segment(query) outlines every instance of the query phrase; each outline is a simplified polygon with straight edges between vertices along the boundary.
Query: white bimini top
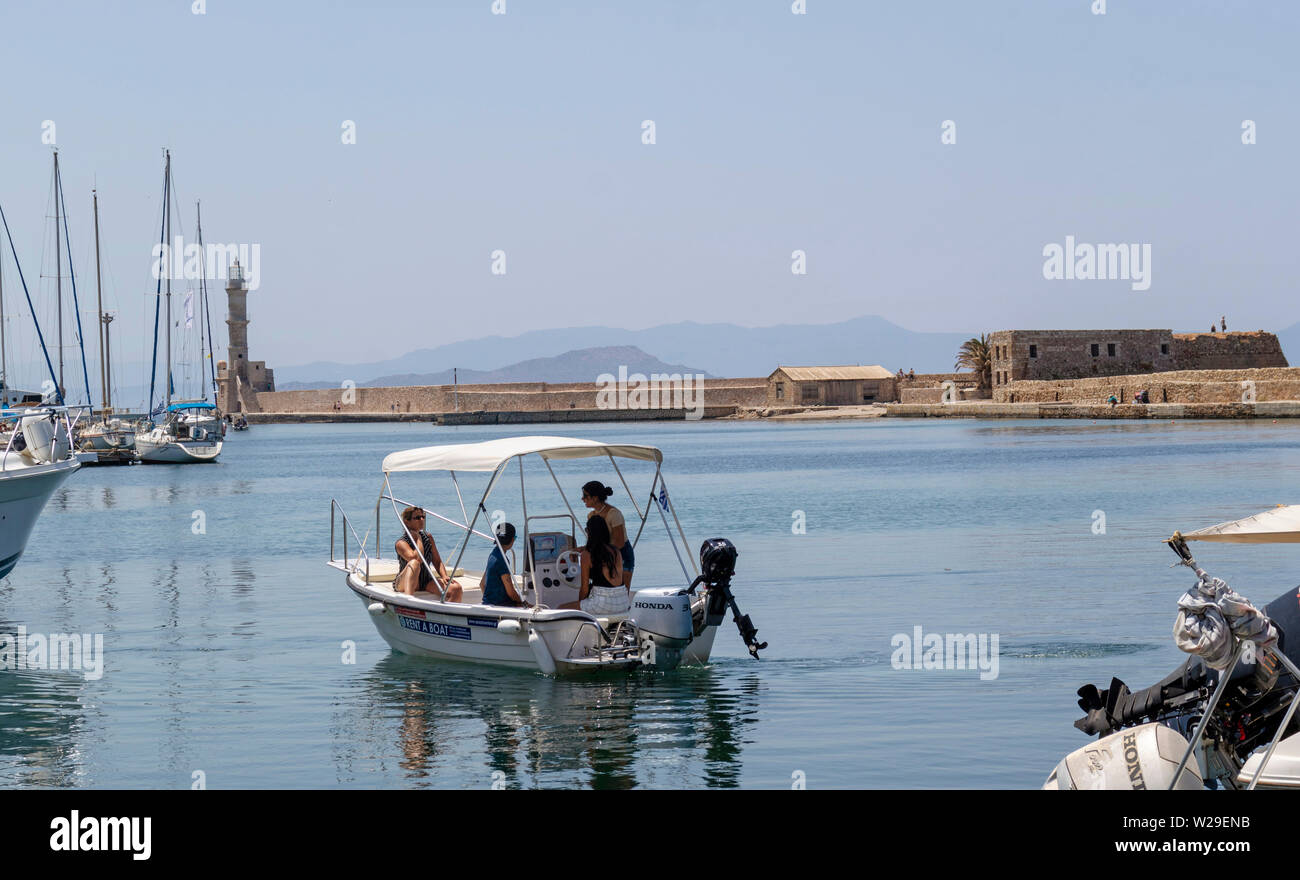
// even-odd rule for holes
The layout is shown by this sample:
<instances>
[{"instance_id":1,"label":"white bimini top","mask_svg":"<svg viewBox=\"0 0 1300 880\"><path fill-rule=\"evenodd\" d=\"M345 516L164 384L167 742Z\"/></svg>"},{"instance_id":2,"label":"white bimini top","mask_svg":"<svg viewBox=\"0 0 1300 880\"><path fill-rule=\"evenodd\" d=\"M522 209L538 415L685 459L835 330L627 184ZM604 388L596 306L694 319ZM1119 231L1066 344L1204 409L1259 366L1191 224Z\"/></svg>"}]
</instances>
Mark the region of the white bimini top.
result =
<instances>
[{"instance_id":1,"label":"white bimini top","mask_svg":"<svg viewBox=\"0 0 1300 880\"><path fill-rule=\"evenodd\" d=\"M473 443L423 447L391 453L382 462L382 472L387 473L403 471L494 471L511 458L528 454L537 454L546 459L562 460L609 456L662 463L662 452L653 446L626 444L609 444L587 439L544 436L524 436Z\"/></svg>"}]
</instances>

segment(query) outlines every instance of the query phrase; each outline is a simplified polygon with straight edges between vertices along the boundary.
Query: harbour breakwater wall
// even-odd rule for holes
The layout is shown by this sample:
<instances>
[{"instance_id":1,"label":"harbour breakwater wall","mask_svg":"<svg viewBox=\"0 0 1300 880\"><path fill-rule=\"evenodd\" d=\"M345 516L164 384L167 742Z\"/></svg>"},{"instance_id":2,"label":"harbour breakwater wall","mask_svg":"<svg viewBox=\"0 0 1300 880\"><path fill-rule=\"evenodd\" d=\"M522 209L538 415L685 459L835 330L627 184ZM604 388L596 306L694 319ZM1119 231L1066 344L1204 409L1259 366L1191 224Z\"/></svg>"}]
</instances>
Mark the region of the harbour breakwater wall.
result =
<instances>
[{"instance_id":1,"label":"harbour breakwater wall","mask_svg":"<svg viewBox=\"0 0 1300 880\"><path fill-rule=\"evenodd\" d=\"M995 403L1053 403L1104 404L1112 394L1122 403L1130 403L1135 393L1147 392L1150 403L1202 404L1213 403L1222 404L1300 400L1300 368L1285 367L1225 370L1186 370L1066 380L1017 380L996 390L993 399Z\"/></svg>"},{"instance_id":2,"label":"harbour breakwater wall","mask_svg":"<svg viewBox=\"0 0 1300 880\"><path fill-rule=\"evenodd\" d=\"M405 415L425 418L442 414L515 413L608 412L618 414L615 418L638 418L630 413L676 410L681 418L680 396L670 399L668 383L661 385L661 394L649 401L650 407L638 407L631 400L625 409L602 406L601 393L609 394L608 386L592 383L554 383L534 382L461 385L370 387L349 387L256 393L258 412L264 416L286 415L303 416L316 414L340 420L365 420L369 416L391 417ZM684 396L687 409L702 405L706 417L714 417L725 409L728 415L738 406L760 406L766 398L767 383L765 378L702 379L702 387ZM574 420L567 417L536 420L540 421ZM285 420L261 418L257 421Z\"/></svg>"},{"instance_id":3,"label":"harbour breakwater wall","mask_svg":"<svg viewBox=\"0 0 1300 880\"><path fill-rule=\"evenodd\" d=\"M976 402L949 404L889 404L885 406L886 416L908 418L1047 419L1149 419L1153 420L1196 419L1215 419L1300 418L1300 400L1251 403L1125 404L1113 406L1102 404Z\"/></svg>"}]
</instances>

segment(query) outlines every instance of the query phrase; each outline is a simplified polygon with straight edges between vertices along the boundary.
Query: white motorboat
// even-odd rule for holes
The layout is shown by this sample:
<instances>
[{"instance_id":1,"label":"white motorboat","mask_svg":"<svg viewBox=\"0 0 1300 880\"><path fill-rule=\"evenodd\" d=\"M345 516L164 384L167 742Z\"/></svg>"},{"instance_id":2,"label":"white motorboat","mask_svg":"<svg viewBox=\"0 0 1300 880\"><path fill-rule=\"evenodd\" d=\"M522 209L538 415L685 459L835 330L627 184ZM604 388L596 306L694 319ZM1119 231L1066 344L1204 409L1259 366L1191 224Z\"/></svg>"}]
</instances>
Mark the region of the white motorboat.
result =
<instances>
[{"instance_id":1,"label":"white motorboat","mask_svg":"<svg viewBox=\"0 0 1300 880\"><path fill-rule=\"evenodd\" d=\"M1300 543L1300 505L1280 506L1274 509L1184 534L1176 532L1167 542L1197 577L1196 585L1181 600L1174 632L1177 645L1194 656L1155 684L1134 693L1116 677L1105 690L1088 683L1077 691L1085 714L1074 726L1100 738L1063 759L1043 786L1048 789L1112 788L1155 789L1217 787L1232 789L1277 788L1300 789L1300 731L1293 722L1300 698L1300 591L1294 587L1260 609L1196 565L1186 542Z\"/></svg>"},{"instance_id":2,"label":"white motorboat","mask_svg":"<svg viewBox=\"0 0 1300 880\"><path fill-rule=\"evenodd\" d=\"M162 424L135 436L135 447L138 460L147 463L194 463L215 461L222 450L221 420L214 405L203 401L191 401L172 404L167 409Z\"/></svg>"},{"instance_id":3,"label":"white motorboat","mask_svg":"<svg viewBox=\"0 0 1300 880\"><path fill-rule=\"evenodd\" d=\"M9 575L21 557L37 519L52 495L80 465L72 450L68 413L66 407L38 407L18 411L0 410L0 441L3 445L3 454L0 458L0 543L0 578Z\"/></svg>"},{"instance_id":4,"label":"white motorboat","mask_svg":"<svg viewBox=\"0 0 1300 880\"><path fill-rule=\"evenodd\" d=\"M666 671L682 664L705 664L728 607L753 657L764 648L748 615L741 615L729 588L737 554L730 542L721 538L704 541L697 566L663 481L661 451L651 446L603 443L587 439L529 436L475 443L419 448L389 454L382 463L383 481L372 535L359 536L337 502L331 501L331 567L343 573L347 586L367 608L379 634L398 653L527 669L557 676L604 669L629 670L643 666ZM649 518L657 512L682 570L681 583L634 589L627 613L600 616L558 607L578 599L577 536L586 529L566 498L551 463L579 459L607 460L627 489L619 459L653 464L654 469L644 510L628 488L638 522L626 513L628 539L636 545ZM461 602L444 601L446 586L426 558L423 562L432 579L427 592L400 593L393 586L400 567L398 559L380 557L380 512L386 500L399 520L399 535L406 532L390 482L392 474L429 471L446 473L458 499L461 518L455 519L422 505L428 515L464 534L447 574L462 586ZM489 520L488 498L503 479L512 460L518 463L520 486L518 498L523 516L521 569L514 563L515 548L506 555L516 591L526 604L520 607L483 604L482 572L459 567L471 539L478 539L485 555L500 545ZM567 512L540 512L525 494L524 459L545 465ZM491 473L477 506L467 511L457 472ZM336 553L336 537L341 537L341 552Z\"/></svg>"}]
</instances>

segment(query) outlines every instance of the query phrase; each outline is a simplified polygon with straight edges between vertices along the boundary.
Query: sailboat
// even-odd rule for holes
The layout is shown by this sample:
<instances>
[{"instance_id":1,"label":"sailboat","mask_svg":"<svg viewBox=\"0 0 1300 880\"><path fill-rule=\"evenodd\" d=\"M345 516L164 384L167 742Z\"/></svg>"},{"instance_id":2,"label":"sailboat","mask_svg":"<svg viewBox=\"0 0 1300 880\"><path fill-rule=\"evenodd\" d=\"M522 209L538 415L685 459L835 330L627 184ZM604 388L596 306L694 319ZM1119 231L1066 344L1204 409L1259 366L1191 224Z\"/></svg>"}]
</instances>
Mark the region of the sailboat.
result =
<instances>
[{"instance_id":1,"label":"sailboat","mask_svg":"<svg viewBox=\"0 0 1300 880\"><path fill-rule=\"evenodd\" d=\"M72 418L55 381L55 374L2 208L0 217L32 318L53 389L48 396L57 398L57 404L46 405L39 397L34 406L26 401L18 401L19 406L12 408L8 390L0 406L0 564L0 577L5 577L13 570L23 553L36 522L51 496L80 465L72 449ZM3 311L3 288L0 288L0 319ZM0 354L0 364L6 369L5 354Z\"/></svg>"},{"instance_id":2,"label":"sailboat","mask_svg":"<svg viewBox=\"0 0 1300 880\"><path fill-rule=\"evenodd\" d=\"M135 443L136 427L132 422L116 414L111 403L111 348L109 340L110 325L115 316L103 310L98 201L97 190L92 190L94 221L101 386L101 407L96 418L78 433L79 449L95 452L97 464L119 463L128 464L135 462Z\"/></svg>"},{"instance_id":3,"label":"sailboat","mask_svg":"<svg viewBox=\"0 0 1300 880\"><path fill-rule=\"evenodd\" d=\"M172 343L173 332L171 278L175 255L171 253L171 221L172 181L170 151L166 151L163 205L161 258L166 262L159 274L155 318L154 354L150 386L150 418L160 417L160 422L151 421L152 429L136 434L136 455L143 463L195 463L216 461L222 449L222 430L221 417L217 407L206 398L186 400L174 399ZM158 407L154 407L154 381L157 375L157 332L160 313L165 304L165 375L163 399ZM190 325L190 316L187 308L187 329Z\"/></svg>"}]
</instances>

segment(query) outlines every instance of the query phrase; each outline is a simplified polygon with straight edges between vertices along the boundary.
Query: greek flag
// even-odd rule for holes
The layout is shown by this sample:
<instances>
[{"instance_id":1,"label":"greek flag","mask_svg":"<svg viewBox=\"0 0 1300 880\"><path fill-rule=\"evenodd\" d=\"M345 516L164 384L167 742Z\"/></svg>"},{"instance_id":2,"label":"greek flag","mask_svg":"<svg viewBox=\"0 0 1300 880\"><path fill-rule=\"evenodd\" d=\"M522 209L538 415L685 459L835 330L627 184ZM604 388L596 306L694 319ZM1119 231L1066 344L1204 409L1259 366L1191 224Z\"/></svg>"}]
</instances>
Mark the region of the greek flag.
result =
<instances>
[{"instance_id":1,"label":"greek flag","mask_svg":"<svg viewBox=\"0 0 1300 880\"><path fill-rule=\"evenodd\" d=\"M666 493L666 486L661 486L661 490L658 497L658 502L663 510L668 511L669 507L668 497Z\"/></svg>"}]
</instances>

